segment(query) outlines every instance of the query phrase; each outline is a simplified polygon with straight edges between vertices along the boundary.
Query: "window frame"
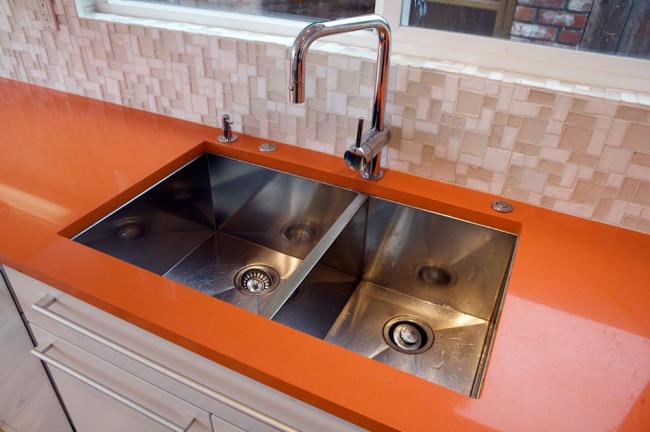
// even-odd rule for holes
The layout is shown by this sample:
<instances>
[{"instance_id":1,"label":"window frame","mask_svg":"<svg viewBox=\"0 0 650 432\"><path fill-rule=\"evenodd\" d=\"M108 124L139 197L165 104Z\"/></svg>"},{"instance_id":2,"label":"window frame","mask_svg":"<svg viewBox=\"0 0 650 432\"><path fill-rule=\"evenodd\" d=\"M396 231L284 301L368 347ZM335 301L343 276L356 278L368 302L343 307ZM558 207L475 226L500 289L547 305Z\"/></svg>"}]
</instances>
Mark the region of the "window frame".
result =
<instances>
[{"instance_id":1,"label":"window frame","mask_svg":"<svg viewBox=\"0 0 650 432\"><path fill-rule=\"evenodd\" d=\"M414 27L401 26L402 13L409 9L401 0L376 0L375 12L384 16L390 24L393 31L393 55L410 56L433 62L459 63L503 75L510 75L521 81L546 82L550 88L562 89L564 82L584 86L584 93L601 95L607 98L609 89L621 89L650 94L650 60L518 42L505 39ZM142 3L131 0L95 0L96 13L88 12L88 0L77 0L77 9L80 15L91 17L99 13L192 24L249 32L262 26L273 31L263 33L264 36L294 37L308 23L304 21L187 7ZM376 37L368 32L357 32L353 34L329 36L327 40L345 45L372 48L376 47ZM635 102L636 95L623 93L623 102Z\"/></svg>"}]
</instances>

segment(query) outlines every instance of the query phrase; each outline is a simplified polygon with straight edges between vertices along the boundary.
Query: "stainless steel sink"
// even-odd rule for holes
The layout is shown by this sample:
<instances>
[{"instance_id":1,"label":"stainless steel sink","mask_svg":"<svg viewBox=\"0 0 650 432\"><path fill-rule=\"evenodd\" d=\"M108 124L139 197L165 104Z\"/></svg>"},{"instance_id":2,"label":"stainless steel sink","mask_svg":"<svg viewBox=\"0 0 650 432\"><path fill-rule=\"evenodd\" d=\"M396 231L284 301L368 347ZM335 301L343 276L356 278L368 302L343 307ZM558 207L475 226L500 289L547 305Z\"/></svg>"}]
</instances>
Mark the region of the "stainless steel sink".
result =
<instances>
[{"instance_id":1,"label":"stainless steel sink","mask_svg":"<svg viewBox=\"0 0 650 432\"><path fill-rule=\"evenodd\" d=\"M76 241L189 286L210 295L257 313L300 265L304 258L356 196L354 192L216 155L206 154L190 163L116 211L75 237ZM268 287L265 278L270 278Z\"/></svg>"},{"instance_id":2,"label":"stainless steel sink","mask_svg":"<svg viewBox=\"0 0 650 432\"><path fill-rule=\"evenodd\" d=\"M75 237L79 242L296 329L462 393L478 398L516 241L515 235L430 212L421 210L216 155L206 153Z\"/></svg>"}]
</instances>

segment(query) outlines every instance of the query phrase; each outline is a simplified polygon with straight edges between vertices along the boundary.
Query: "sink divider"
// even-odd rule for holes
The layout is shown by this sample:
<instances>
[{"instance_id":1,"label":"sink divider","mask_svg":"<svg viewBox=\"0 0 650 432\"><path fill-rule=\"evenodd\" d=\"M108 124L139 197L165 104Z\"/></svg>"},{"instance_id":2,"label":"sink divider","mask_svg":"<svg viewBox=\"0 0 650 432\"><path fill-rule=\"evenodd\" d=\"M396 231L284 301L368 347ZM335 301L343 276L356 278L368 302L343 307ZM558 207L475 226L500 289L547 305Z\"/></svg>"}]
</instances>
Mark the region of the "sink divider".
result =
<instances>
[{"instance_id":1,"label":"sink divider","mask_svg":"<svg viewBox=\"0 0 650 432\"><path fill-rule=\"evenodd\" d=\"M368 196L364 194L359 193L326 232L304 259L300 266L295 271L276 291L268 303L260 313L259 315L272 319L282 307L309 274L339 236L356 214L368 200Z\"/></svg>"}]
</instances>

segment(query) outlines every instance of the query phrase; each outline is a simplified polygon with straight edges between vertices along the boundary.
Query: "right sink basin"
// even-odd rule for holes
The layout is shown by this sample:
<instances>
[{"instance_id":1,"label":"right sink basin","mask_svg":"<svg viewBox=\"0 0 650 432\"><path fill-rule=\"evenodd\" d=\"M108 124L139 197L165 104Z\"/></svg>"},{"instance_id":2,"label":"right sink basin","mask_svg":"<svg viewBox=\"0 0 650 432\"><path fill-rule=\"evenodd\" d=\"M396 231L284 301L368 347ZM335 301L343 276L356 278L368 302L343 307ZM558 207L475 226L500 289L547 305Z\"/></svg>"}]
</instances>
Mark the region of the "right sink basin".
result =
<instances>
[{"instance_id":1,"label":"right sink basin","mask_svg":"<svg viewBox=\"0 0 650 432\"><path fill-rule=\"evenodd\" d=\"M272 319L469 396L478 397L516 243L515 235L438 214L370 197L276 315Z\"/></svg>"}]
</instances>

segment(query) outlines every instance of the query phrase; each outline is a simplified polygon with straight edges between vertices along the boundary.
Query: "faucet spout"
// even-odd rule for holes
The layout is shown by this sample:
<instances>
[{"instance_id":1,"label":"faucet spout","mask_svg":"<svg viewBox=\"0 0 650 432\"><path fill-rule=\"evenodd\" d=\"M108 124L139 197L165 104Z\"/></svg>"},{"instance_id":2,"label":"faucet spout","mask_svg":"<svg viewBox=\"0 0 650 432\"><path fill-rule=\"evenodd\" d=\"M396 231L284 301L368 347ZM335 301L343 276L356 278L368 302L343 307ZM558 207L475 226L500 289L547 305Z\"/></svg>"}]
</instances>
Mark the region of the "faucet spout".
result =
<instances>
[{"instance_id":1,"label":"faucet spout","mask_svg":"<svg viewBox=\"0 0 650 432\"><path fill-rule=\"evenodd\" d=\"M295 39L291 53L289 93L290 101L294 103L303 103L305 99L305 56L311 44L319 38L326 36L366 29L376 29L378 41L377 67L371 125L372 129L378 131L384 131L384 114L387 94L391 36L390 26L384 17L374 14L361 16L334 20L325 22L313 23L304 28Z\"/></svg>"}]
</instances>

